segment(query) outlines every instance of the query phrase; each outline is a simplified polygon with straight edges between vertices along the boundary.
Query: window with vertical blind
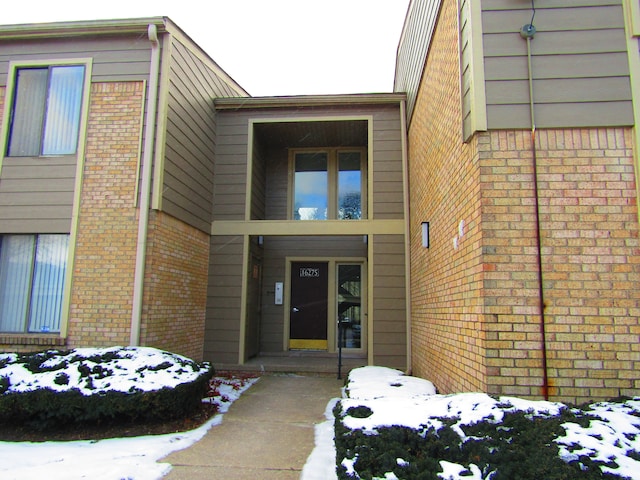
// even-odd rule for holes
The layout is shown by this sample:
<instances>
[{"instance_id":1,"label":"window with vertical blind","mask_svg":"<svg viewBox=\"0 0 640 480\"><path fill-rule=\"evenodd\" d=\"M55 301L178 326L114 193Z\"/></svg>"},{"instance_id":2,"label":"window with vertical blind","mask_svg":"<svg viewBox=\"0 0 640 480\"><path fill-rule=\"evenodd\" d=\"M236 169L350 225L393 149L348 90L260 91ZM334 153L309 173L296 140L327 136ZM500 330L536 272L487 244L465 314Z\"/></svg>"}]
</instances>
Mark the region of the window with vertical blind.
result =
<instances>
[{"instance_id":1,"label":"window with vertical blind","mask_svg":"<svg viewBox=\"0 0 640 480\"><path fill-rule=\"evenodd\" d=\"M6 155L13 157L49 155L66 155L76 153L78 143L85 72L85 65L60 65L16 68L15 72L14 91Z\"/></svg>"},{"instance_id":2,"label":"window with vertical blind","mask_svg":"<svg viewBox=\"0 0 640 480\"><path fill-rule=\"evenodd\" d=\"M52 333L60 331L64 285L67 264L69 235L43 234L39 235L0 235L0 333Z\"/></svg>"}]
</instances>

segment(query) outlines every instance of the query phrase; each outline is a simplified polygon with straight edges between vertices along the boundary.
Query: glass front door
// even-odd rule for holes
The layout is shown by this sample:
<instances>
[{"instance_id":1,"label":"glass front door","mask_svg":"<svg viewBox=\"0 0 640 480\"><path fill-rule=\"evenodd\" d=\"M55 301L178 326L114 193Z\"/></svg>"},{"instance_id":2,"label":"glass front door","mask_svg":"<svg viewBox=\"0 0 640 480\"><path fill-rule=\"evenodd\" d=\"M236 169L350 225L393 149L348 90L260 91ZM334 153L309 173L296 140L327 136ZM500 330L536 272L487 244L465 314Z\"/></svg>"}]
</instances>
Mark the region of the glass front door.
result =
<instances>
[{"instance_id":1,"label":"glass front door","mask_svg":"<svg viewBox=\"0 0 640 480\"><path fill-rule=\"evenodd\" d=\"M338 347L347 348L362 348L362 266L359 264L338 264L337 269L337 299L338 321Z\"/></svg>"}]
</instances>

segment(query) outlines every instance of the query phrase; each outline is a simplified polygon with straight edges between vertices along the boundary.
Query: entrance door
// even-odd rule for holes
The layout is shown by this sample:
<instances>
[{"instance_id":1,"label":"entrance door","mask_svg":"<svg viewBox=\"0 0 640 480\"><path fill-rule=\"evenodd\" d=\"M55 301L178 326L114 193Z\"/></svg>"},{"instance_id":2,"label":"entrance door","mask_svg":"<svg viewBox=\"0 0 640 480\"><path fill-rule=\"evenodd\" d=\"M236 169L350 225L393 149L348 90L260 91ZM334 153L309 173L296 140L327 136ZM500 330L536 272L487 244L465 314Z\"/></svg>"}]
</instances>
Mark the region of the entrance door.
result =
<instances>
[{"instance_id":1,"label":"entrance door","mask_svg":"<svg viewBox=\"0 0 640 480\"><path fill-rule=\"evenodd\" d=\"M327 338L328 292L328 262L292 262L291 266L290 327L289 346L293 349L303 349L326 350L328 345Z\"/></svg>"}]
</instances>

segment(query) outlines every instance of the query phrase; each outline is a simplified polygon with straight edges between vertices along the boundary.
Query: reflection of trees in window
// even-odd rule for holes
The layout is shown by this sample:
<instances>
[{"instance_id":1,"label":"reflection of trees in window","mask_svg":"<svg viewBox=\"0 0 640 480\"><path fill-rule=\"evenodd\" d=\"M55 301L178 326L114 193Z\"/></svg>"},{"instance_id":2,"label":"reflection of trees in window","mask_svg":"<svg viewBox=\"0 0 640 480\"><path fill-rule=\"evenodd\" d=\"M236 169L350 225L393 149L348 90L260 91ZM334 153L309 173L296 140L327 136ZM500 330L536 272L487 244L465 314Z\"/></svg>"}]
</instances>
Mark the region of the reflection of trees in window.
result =
<instances>
[{"instance_id":1,"label":"reflection of trees in window","mask_svg":"<svg viewBox=\"0 0 640 480\"><path fill-rule=\"evenodd\" d=\"M355 193L350 193L345 195L341 197L340 202L338 213L338 219L361 219L362 215L361 208L361 196L359 192Z\"/></svg>"},{"instance_id":2,"label":"reflection of trees in window","mask_svg":"<svg viewBox=\"0 0 640 480\"><path fill-rule=\"evenodd\" d=\"M363 154L359 151L341 151L334 148L327 151L311 152L296 152L294 156L293 203L292 217L296 220L357 219L363 218L362 210L363 184L362 160Z\"/></svg>"},{"instance_id":3,"label":"reflection of trees in window","mask_svg":"<svg viewBox=\"0 0 640 480\"><path fill-rule=\"evenodd\" d=\"M347 264L342 264L338 266L338 315L340 324L341 342L342 346L349 348L361 348L361 290L362 286L361 277L361 265L355 264L351 265Z\"/></svg>"}]
</instances>

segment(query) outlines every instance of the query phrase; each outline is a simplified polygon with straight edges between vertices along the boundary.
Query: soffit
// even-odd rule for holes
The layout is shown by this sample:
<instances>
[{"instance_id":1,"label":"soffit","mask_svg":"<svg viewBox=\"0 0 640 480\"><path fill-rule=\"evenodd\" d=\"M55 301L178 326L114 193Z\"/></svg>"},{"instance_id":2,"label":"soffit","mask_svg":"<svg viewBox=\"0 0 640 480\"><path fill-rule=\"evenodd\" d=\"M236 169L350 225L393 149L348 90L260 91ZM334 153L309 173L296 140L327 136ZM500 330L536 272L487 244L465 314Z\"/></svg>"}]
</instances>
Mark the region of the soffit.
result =
<instances>
[{"instance_id":1,"label":"soffit","mask_svg":"<svg viewBox=\"0 0 640 480\"><path fill-rule=\"evenodd\" d=\"M273 148L335 147L367 146L368 129L367 120L346 120L344 121L313 121L265 123L254 124L254 133L261 145Z\"/></svg>"}]
</instances>

